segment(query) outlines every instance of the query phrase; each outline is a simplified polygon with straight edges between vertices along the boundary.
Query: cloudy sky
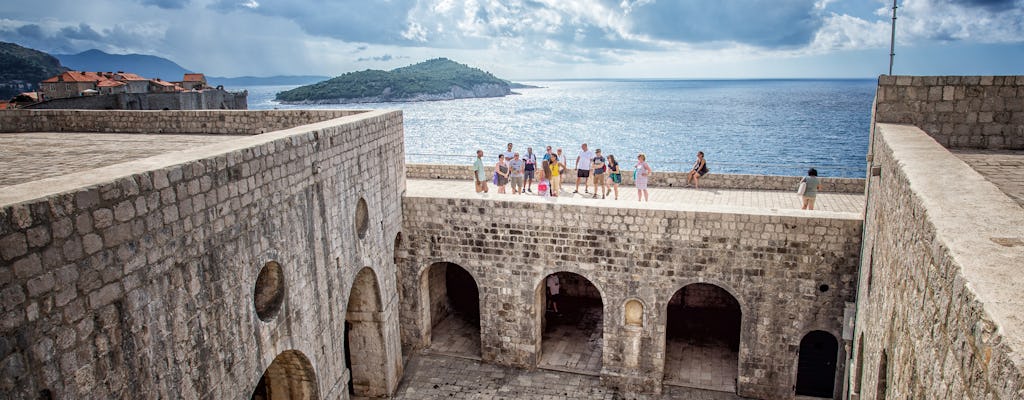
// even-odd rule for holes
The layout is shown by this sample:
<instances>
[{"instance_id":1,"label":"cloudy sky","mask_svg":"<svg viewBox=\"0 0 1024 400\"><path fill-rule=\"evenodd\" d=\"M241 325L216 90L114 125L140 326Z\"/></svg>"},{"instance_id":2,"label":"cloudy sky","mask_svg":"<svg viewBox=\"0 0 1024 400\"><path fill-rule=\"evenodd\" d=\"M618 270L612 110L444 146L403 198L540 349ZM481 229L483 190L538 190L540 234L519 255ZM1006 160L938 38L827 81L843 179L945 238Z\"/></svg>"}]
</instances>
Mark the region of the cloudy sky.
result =
<instances>
[{"instance_id":1,"label":"cloudy sky","mask_svg":"<svg viewBox=\"0 0 1024 400\"><path fill-rule=\"evenodd\" d=\"M53 53L75 53L94 48L113 53L137 53L164 56L187 68L214 76L298 74L336 75L353 70L394 68L436 57L446 57L493 72L500 77L521 80L554 78L723 78L826 77L873 77L888 71L892 0L203 0L5 0L0 3L0 39ZM1024 0L900 0L897 21L895 74L950 75L1024 74Z\"/></svg>"}]
</instances>

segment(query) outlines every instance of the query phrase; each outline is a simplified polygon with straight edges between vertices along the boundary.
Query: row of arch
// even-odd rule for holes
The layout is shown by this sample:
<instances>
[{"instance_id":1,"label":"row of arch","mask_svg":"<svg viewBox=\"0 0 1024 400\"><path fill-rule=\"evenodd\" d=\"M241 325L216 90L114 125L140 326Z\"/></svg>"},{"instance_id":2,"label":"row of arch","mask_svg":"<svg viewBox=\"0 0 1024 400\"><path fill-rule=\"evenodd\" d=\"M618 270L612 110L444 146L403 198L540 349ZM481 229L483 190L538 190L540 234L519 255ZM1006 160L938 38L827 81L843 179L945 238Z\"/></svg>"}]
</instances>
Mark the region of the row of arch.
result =
<instances>
[{"instance_id":1,"label":"row of arch","mask_svg":"<svg viewBox=\"0 0 1024 400\"><path fill-rule=\"evenodd\" d=\"M382 304L377 276L371 268L365 266L355 275L349 294L344 325L344 360L348 373L347 385L350 396L371 397L382 397L387 395L389 390L384 371L387 358L385 351ZM251 394L252 400L311 400L320 398L314 366L307 356L298 350L288 350L277 355L264 372ZM258 283L255 297L258 316L266 322L265 315L260 313L261 305L277 303L270 308L280 308L280 300L275 300L277 296L260 293ZM263 283L280 281L280 265L272 261L261 275Z\"/></svg>"},{"instance_id":2,"label":"row of arch","mask_svg":"<svg viewBox=\"0 0 1024 400\"><path fill-rule=\"evenodd\" d=\"M708 283L692 283L679 288L668 301L666 308L664 382L669 384L735 391L735 381L739 373L739 352L742 323L742 306L734 295L720 286ZM429 346L435 337L447 335L437 330L451 328L446 318L462 318L462 324L475 328L476 349L469 349L469 355L480 355L480 308L479 289L471 273L457 264L442 261L429 266L421 272L419 282L420 326L424 344ZM560 316L567 311L580 314L567 325L587 326L587 313L596 308L598 314L603 314L603 292L588 279L573 272L556 272L546 276L536 284L536 321L540 327L537 338L539 352L537 366L543 368L547 366L562 369L560 365L547 365L547 353L567 346L548 345L549 332L564 327L554 316ZM832 333L816 330L807 333L801 340L798 354L795 389L796 394L830 398L834 395L840 343ZM732 373L730 382L718 382L719 386L701 386L702 382L688 381L677 376L682 368L701 368L691 359L673 357L674 353L692 353L693 348L700 348L705 355L709 348L726 358ZM644 303L638 299L627 299L622 306L622 326L642 327L650 322ZM554 275L562 284L562 299L552 299L549 279ZM588 334L558 332L550 337L569 337L576 341L587 341ZM603 343L603 323L595 324L600 331L595 335ZM587 359L587 355L571 354L573 360ZM564 302L561 310L551 306L553 302ZM565 281L576 282L568 288L564 287ZM596 369L588 372L600 372L601 364ZM594 351L601 352L601 343Z\"/></svg>"}]
</instances>

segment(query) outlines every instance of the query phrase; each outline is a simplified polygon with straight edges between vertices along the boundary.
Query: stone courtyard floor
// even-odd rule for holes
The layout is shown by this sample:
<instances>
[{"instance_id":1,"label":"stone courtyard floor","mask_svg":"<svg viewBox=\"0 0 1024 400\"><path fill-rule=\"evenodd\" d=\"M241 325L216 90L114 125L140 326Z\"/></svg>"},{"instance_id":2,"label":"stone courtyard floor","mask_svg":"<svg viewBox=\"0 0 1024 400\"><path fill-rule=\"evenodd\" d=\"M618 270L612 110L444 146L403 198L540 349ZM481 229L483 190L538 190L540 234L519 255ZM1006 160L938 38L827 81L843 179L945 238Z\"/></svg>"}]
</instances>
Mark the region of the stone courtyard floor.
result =
<instances>
[{"instance_id":1,"label":"stone courtyard floor","mask_svg":"<svg viewBox=\"0 0 1024 400\"><path fill-rule=\"evenodd\" d=\"M488 364L463 358L419 353L411 355L407 363L403 378L394 398L402 400L427 399L476 399L480 400L503 399L553 400L558 399L652 400L659 399L704 400L740 400L745 399L734 394L670 386L665 386L662 395L641 395L623 394L602 386L598 377L594 376L547 370L530 371Z\"/></svg>"}]
</instances>

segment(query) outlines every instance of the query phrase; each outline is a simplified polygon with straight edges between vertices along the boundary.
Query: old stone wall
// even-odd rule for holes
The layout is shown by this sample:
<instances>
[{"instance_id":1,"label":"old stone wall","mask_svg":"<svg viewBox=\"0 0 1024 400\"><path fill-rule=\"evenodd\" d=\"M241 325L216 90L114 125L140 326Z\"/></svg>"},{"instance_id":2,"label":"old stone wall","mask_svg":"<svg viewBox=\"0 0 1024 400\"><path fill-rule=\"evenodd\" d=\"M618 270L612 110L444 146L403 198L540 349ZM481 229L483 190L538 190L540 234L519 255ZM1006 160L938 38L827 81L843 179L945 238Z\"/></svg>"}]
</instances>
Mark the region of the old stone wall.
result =
<instances>
[{"instance_id":1,"label":"old stone wall","mask_svg":"<svg viewBox=\"0 0 1024 400\"><path fill-rule=\"evenodd\" d=\"M238 110L247 110L247 92L231 92L214 89L209 90L166 93L123 93L104 95L66 97L53 99L31 105L26 108L40 110L67 109L116 110L221 110L225 109Z\"/></svg>"},{"instance_id":2,"label":"old stone wall","mask_svg":"<svg viewBox=\"0 0 1024 400\"><path fill-rule=\"evenodd\" d=\"M32 188L50 195L11 202L27 184L4 188L0 221L0 397L18 399L137 398L249 398L266 369L268 379L296 391L293 383L315 381L301 392L314 392L321 398L347 398L346 320L353 320L353 334L376 339L368 345L353 342L351 358L358 361L356 384L376 390L393 391L401 374L394 240L399 236L404 175L402 117L399 111L373 111L329 121L345 112L53 112L25 111L3 116L4 129L60 130L99 130L148 131L157 126L180 130L227 132L250 133L279 126L277 120L325 121L226 142L220 147L154 157L110 167L116 180L76 187Z\"/></svg>"},{"instance_id":3,"label":"old stone wall","mask_svg":"<svg viewBox=\"0 0 1024 400\"><path fill-rule=\"evenodd\" d=\"M254 135L366 112L359 110L275 110L253 111L132 111L98 110L10 110L0 114L0 132L69 132L144 133L150 134L165 133Z\"/></svg>"},{"instance_id":4,"label":"old stone wall","mask_svg":"<svg viewBox=\"0 0 1024 400\"><path fill-rule=\"evenodd\" d=\"M742 326L738 368L739 394L756 398L787 398L793 395L799 341L810 331L823 330L840 339L844 305L854 299L856 268L860 251L861 221L858 215L801 211L753 213L687 212L652 207L639 209L511 202L497 200L406 197L403 204L402 299L421 298L421 278L428 267L438 262L453 262L469 271L479 285L483 360L530 369L538 364L542 283L547 274L563 271L579 274L596 286L604 306L602 380L617 388L643 391L660 390L664 373L667 306L675 291L689 284L701 282L716 285L733 295L741 306ZM408 345L423 346L423 302L402 302L403 341ZM624 305L632 299L643 305L642 327L624 326ZM638 349L629 343L637 335ZM843 373L840 365L837 388ZM819 290L826 283L830 289Z\"/></svg>"},{"instance_id":5,"label":"old stone wall","mask_svg":"<svg viewBox=\"0 0 1024 400\"><path fill-rule=\"evenodd\" d=\"M763 175L729 174L717 174L713 172L706 175L700 179L700 187L705 188L766 190L779 190L796 191L801 177ZM471 164L461 165L439 164L407 164L408 178L415 179L442 179L469 180L473 179ZM864 179L856 178L839 178L821 177L822 192L843 193L864 193ZM686 177L685 173L656 171L649 180L649 184L653 187L681 187L685 185ZM622 185L633 185L633 171L624 169L622 173ZM575 182L576 171L571 169L561 175L564 182ZM493 164L486 167L489 173L493 173Z\"/></svg>"},{"instance_id":6,"label":"old stone wall","mask_svg":"<svg viewBox=\"0 0 1024 400\"><path fill-rule=\"evenodd\" d=\"M850 377L850 391L857 399L1024 399L1024 325L1020 317L1024 302L1019 293L1024 284L1019 267L1024 264L1024 210L984 178L945 149L927 133L911 125L876 124L871 157L881 173L868 181L864 247L860 269L853 365Z\"/></svg>"},{"instance_id":7,"label":"old stone wall","mask_svg":"<svg viewBox=\"0 0 1024 400\"><path fill-rule=\"evenodd\" d=\"M910 124L920 128L948 148L1024 149L1024 76L880 76L876 96L874 120L880 123Z\"/></svg>"}]
</instances>

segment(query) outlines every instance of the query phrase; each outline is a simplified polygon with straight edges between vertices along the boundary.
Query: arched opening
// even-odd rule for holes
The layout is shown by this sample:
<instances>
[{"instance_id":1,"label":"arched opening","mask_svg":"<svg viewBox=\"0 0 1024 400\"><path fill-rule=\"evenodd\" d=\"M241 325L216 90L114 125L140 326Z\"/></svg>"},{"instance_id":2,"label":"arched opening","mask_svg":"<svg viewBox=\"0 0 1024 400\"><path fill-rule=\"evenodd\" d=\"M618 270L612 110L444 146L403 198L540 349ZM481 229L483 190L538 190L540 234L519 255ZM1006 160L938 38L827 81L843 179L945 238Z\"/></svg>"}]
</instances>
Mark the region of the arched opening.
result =
<instances>
[{"instance_id":1,"label":"arched opening","mask_svg":"<svg viewBox=\"0 0 1024 400\"><path fill-rule=\"evenodd\" d=\"M254 305L258 318L265 322L272 320L280 311L285 295L285 280L283 276L283 271L280 264L274 261L268 261L261 269L257 277L254 289Z\"/></svg>"},{"instance_id":2,"label":"arched opening","mask_svg":"<svg viewBox=\"0 0 1024 400\"><path fill-rule=\"evenodd\" d=\"M251 395L251 400L311 400L318 399L318 388L314 370L308 358L300 352L295 350L288 350L278 355L266 369L258 382Z\"/></svg>"},{"instance_id":3,"label":"arched opening","mask_svg":"<svg viewBox=\"0 0 1024 400\"><path fill-rule=\"evenodd\" d=\"M477 358L481 357L479 290L475 280L471 274L459 265L453 263L441 262L432 265L425 270L421 278L421 298L423 333L431 351Z\"/></svg>"},{"instance_id":4,"label":"arched opening","mask_svg":"<svg viewBox=\"0 0 1024 400\"><path fill-rule=\"evenodd\" d=\"M810 332L804 336L800 343L796 385L796 394L801 395L828 398L833 398L835 385L838 351L838 341L833 335L827 332L815 330Z\"/></svg>"},{"instance_id":5,"label":"arched opening","mask_svg":"<svg viewBox=\"0 0 1024 400\"><path fill-rule=\"evenodd\" d=\"M886 399L888 374L888 363L886 350L883 350L880 357L876 390L876 400L882 400Z\"/></svg>"},{"instance_id":6,"label":"arched opening","mask_svg":"<svg viewBox=\"0 0 1024 400\"><path fill-rule=\"evenodd\" d=\"M367 267L360 270L355 277L350 291L345 322L345 359L349 372L349 382L348 387L350 395L366 397L382 397L388 394L386 378L382 309L377 278L372 269Z\"/></svg>"},{"instance_id":7,"label":"arched opening","mask_svg":"<svg viewBox=\"0 0 1024 400\"><path fill-rule=\"evenodd\" d=\"M664 384L690 387L735 393L739 364L739 350L742 314L739 303L729 292L715 285L703 283L694 283L675 291L667 306L666 345L664 376Z\"/></svg>"},{"instance_id":8,"label":"arched opening","mask_svg":"<svg viewBox=\"0 0 1024 400\"><path fill-rule=\"evenodd\" d=\"M578 274L567 272L558 272L546 276L539 284L537 291L544 294L536 297L542 303L535 305L540 315L540 353L538 366L544 368L590 374L599 374L602 368L603 346L603 303L600 291L586 278Z\"/></svg>"}]
</instances>

